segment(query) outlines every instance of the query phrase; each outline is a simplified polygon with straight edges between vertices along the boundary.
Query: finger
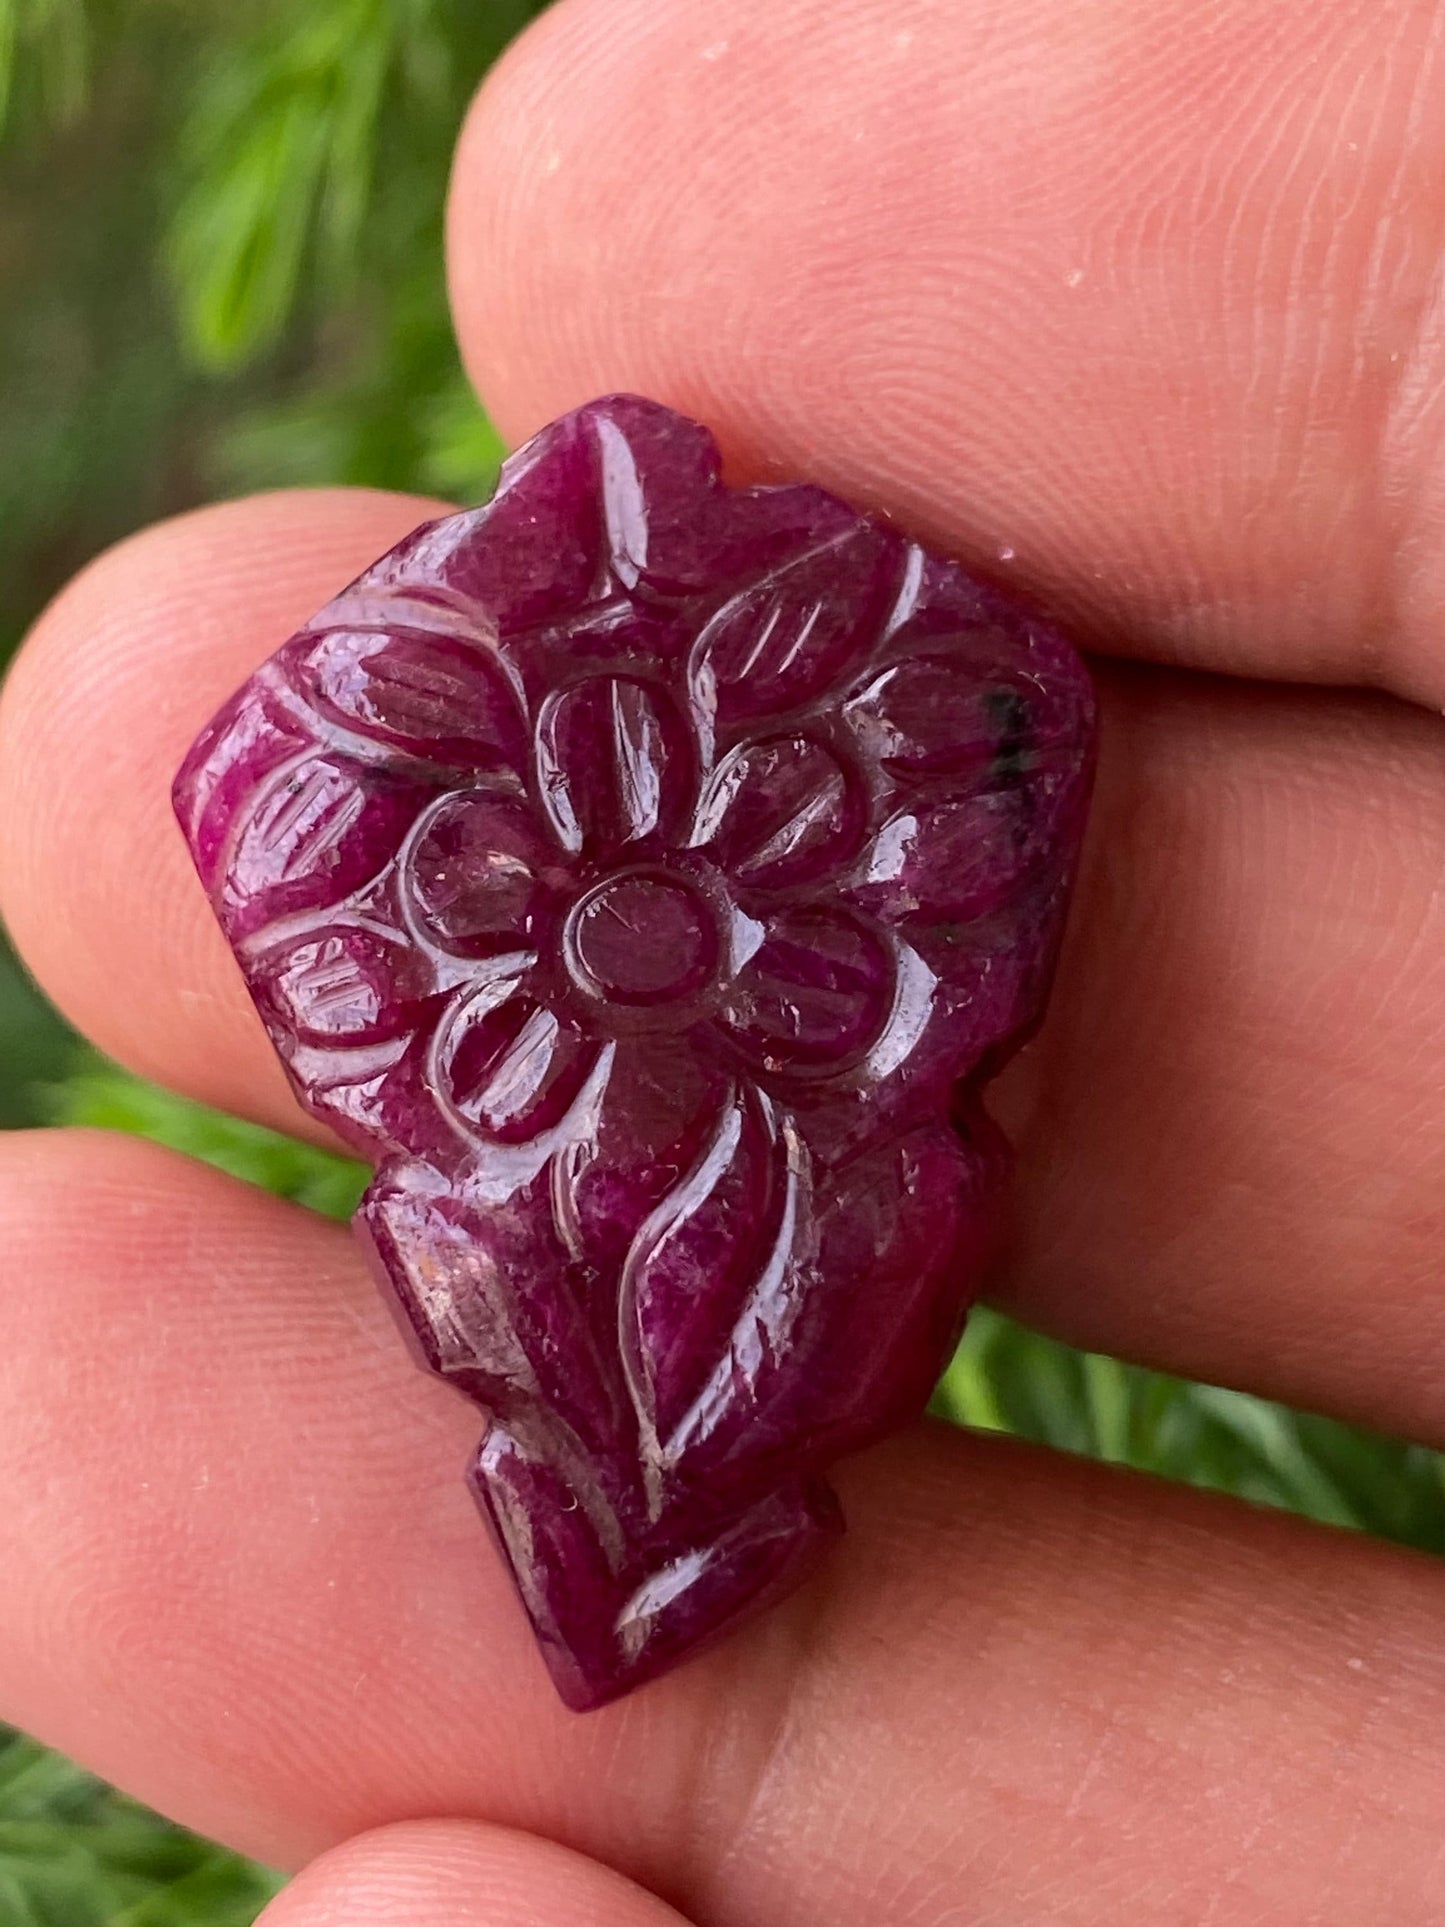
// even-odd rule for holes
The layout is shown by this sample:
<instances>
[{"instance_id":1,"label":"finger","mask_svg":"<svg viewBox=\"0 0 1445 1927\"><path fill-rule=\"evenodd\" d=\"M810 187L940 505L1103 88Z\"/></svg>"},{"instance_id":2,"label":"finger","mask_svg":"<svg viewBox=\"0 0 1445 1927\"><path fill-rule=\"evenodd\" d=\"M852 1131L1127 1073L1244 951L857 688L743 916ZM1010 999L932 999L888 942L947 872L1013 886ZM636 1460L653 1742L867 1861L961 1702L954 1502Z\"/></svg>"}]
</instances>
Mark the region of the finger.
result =
<instances>
[{"instance_id":1,"label":"finger","mask_svg":"<svg viewBox=\"0 0 1445 1927\"><path fill-rule=\"evenodd\" d=\"M97 1045L141 1072L208 1101L311 1136L323 1135L292 1099L198 884L172 814L169 786L180 760L205 721L259 663L357 573L440 506L421 499L360 490L281 493L193 513L118 546L80 575L44 617L13 670L0 699L0 911L30 968L72 1022Z\"/></svg>"},{"instance_id":2,"label":"finger","mask_svg":"<svg viewBox=\"0 0 1445 1927\"><path fill-rule=\"evenodd\" d=\"M439 1821L397 1825L352 1839L311 1864L263 1914L257 1927L580 1927L679 1927L681 1917L659 1900L601 1866L552 1843L507 1830L464 1823Z\"/></svg>"},{"instance_id":3,"label":"finger","mask_svg":"<svg viewBox=\"0 0 1445 1927\"><path fill-rule=\"evenodd\" d=\"M1204 1380L1237 1384L1379 1427L1445 1443L1445 1310L1439 1289L1445 1234L1445 900L1437 881L1445 833L1445 735L1435 720L1393 704L1136 675L1119 681L1105 710L1106 748L1077 903L1045 1031L994 1091L993 1108L1020 1149L1009 1242L993 1294L1022 1317L1089 1349L1119 1352Z\"/></svg>"},{"instance_id":4,"label":"finger","mask_svg":"<svg viewBox=\"0 0 1445 1927\"><path fill-rule=\"evenodd\" d=\"M580 1719L560 1709L458 1475L477 1417L406 1365L343 1231L130 1139L51 1133L0 1141L0 1228L11 1280L1 1312L0 1709L158 1805L277 1864L295 1863L376 1824L442 1813L540 1833L612 1865L711 1927L942 1921L964 1901L975 1918L1089 1923L1129 1914L1169 1922L1429 1921L1437 1900L1442 1573L1420 1556L1015 1446L927 1429L849 1468L841 1485L853 1531L818 1584L708 1656L622 1704Z\"/></svg>"},{"instance_id":5,"label":"finger","mask_svg":"<svg viewBox=\"0 0 1445 1927\"><path fill-rule=\"evenodd\" d=\"M1445 911L1436 882L1445 827L1445 770L1437 724L1404 706L1125 670L1105 681L1103 749L1093 825L1053 1016L1034 1056L1000 1092L999 1104L1021 1147L1017 1249L1001 1288L1031 1319L1098 1347L1445 1440L1445 1314L1435 1290L1445 1194ZM269 497L161 527L98 564L49 612L21 658L0 710L0 908L49 993L105 1049L163 1082L285 1128L304 1128L195 879L171 815L167 785L183 749L220 700L287 630L429 506L398 497Z\"/></svg>"},{"instance_id":6,"label":"finger","mask_svg":"<svg viewBox=\"0 0 1445 1927\"><path fill-rule=\"evenodd\" d=\"M1113 0L807 1L738 0L723 19L707 0L566 0L518 44L484 89L459 155L450 220L454 307L468 362L497 420L516 437L593 392L636 388L708 418L741 469L823 479L1043 591L1109 647L1207 667L1294 678L1373 682L1445 706L1445 329L1440 291L1445 247L1445 15L1422 0L1225 0L1202 33L1194 0L1122 9Z\"/></svg>"}]
</instances>

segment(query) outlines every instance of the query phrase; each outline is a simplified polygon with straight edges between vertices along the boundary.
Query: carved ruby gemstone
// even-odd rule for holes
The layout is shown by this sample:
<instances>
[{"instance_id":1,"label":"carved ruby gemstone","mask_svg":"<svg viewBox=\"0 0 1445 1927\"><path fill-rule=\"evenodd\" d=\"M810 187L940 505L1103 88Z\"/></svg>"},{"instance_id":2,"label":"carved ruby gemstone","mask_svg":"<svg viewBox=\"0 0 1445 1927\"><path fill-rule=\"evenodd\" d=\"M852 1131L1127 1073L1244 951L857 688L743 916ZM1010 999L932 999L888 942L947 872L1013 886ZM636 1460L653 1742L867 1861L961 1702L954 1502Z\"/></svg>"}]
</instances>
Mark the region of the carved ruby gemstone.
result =
<instances>
[{"instance_id":1,"label":"carved ruby gemstone","mask_svg":"<svg viewBox=\"0 0 1445 1927\"><path fill-rule=\"evenodd\" d=\"M1093 741L1093 699L1080 661L1056 630L1003 595L813 486L726 489L706 430L650 401L614 396L558 421L511 460L489 505L417 529L261 667L204 731L176 780L175 804L201 876L301 1102L379 1166L358 1220L419 1357L490 1416L471 1478L567 1703L591 1707L655 1674L795 1583L839 1519L822 1472L831 1460L917 1415L949 1354L989 1244L1006 1157L979 1090L1036 1024L1045 998L1085 815Z\"/></svg>"}]
</instances>

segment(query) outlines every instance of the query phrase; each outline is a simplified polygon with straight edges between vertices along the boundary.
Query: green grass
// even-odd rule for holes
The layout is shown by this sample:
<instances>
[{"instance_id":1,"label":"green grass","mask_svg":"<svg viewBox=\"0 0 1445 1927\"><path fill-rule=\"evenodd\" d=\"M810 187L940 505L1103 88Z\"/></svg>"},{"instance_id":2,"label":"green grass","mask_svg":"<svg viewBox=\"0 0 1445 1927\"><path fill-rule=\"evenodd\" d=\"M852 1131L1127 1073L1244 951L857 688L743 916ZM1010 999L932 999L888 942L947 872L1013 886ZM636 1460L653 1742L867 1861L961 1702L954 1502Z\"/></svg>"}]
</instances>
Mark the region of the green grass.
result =
<instances>
[{"instance_id":1,"label":"green grass","mask_svg":"<svg viewBox=\"0 0 1445 1927\"><path fill-rule=\"evenodd\" d=\"M160 1143L335 1219L350 1217L368 1177L367 1168L356 1161L333 1156L265 1128L235 1119L173 1095L85 1053L67 1079L49 1092L46 1108L54 1122L122 1131Z\"/></svg>"},{"instance_id":2,"label":"green grass","mask_svg":"<svg viewBox=\"0 0 1445 1927\"><path fill-rule=\"evenodd\" d=\"M170 1825L24 1737L0 1732L0 1927L246 1927L282 1883L275 1876Z\"/></svg>"},{"instance_id":3,"label":"green grass","mask_svg":"<svg viewBox=\"0 0 1445 1927\"><path fill-rule=\"evenodd\" d=\"M1435 1552L1445 1554L1445 1458L1423 1447L1391 1440L1225 1388L1201 1385L1069 1348L1024 1329L987 1308L979 1308L934 1400L936 1413L960 1423L1017 1434L1065 1451L1116 1463Z\"/></svg>"},{"instance_id":4,"label":"green grass","mask_svg":"<svg viewBox=\"0 0 1445 1927\"><path fill-rule=\"evenodd\" d=\"M1223 1389L1193 1384L1058 1345L986 1309L977 1312L934 1401L937 1414L955 1422L1017 1434L1063 1450L1131 1466L1438 1552L1445 1551L1445 1463L1439 1455ZM26 1739L0 1737L0 1927L244 1927L276 1888L275 1877L167 1824ZM104 1126L152 1138L335 1217L350 1212L366 1175L360 1166L176 1098L85 1054L71 1076L48 1094L54 1121Z\"/></svg>"}]
</instances>

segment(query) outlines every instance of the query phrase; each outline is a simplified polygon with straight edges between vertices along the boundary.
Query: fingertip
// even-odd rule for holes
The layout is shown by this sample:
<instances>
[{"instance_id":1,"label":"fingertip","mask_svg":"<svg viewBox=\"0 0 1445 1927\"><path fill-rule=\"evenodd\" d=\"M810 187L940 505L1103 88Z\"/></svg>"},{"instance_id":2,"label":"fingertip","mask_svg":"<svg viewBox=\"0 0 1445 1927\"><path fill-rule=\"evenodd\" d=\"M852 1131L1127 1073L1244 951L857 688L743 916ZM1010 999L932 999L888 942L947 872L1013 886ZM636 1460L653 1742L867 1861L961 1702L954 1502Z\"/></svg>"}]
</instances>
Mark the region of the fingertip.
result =
<instances>
[{"instance_id":1,"label":"fingertip","mask_svg":"<svg viewBox=\"0 0 1445 1927\"><path fill-rule=\"evenodd\" d=\"M194 874L172 815L169 783L188 745L222 700L314 610L409 529L438 510L435 503L370 490L286 491L202 509L138 533L92 562L45 611L26 642L0 697L0 912L32 973L68 1018L101 1048L138 1071L216 1104L310 1133L282 1078Z\"/></svg>"},{"instance_id":2,"label":"fingertip","mask_svg":"<svg viewBox=\"0 0 1445 1927\"><path fill-rule=\"evenodd\" d=\"M1438 328L1416 341L1420 316L1433 316L1444 203L1427 126L1438 123L1444 65L1429 62L1430 11L1403 0L1264 7L1229 0L1200 35L1189 0L1134 11L1105 0L971 0L949 8L918 0L733 0L561 0L513 48L482 89L459 149L449 216L453 305L465 359L498 424L515 440L594 393L636 389L708 421L739 477L815 480L1041 595L1102 649L1212 669L1301 680L1375 682L1439 707L1439 441L1433 408L1408 402L1438 389Z\"/></svg>"},{"instance_id":3,"label":"fingertip","mask_svg":"<svg viewBox=\"0 0 1445 1927\"><path fill-rule=\"evenodd\" d=\"M264 1913L257 1927L432 1927L574 1927L681 1927L681 1917L657 1898L604 1867L552 1842L500 1827L441 1820L397 1824L355 1838L314 1861Z\"/></svg>"}]
</instances>

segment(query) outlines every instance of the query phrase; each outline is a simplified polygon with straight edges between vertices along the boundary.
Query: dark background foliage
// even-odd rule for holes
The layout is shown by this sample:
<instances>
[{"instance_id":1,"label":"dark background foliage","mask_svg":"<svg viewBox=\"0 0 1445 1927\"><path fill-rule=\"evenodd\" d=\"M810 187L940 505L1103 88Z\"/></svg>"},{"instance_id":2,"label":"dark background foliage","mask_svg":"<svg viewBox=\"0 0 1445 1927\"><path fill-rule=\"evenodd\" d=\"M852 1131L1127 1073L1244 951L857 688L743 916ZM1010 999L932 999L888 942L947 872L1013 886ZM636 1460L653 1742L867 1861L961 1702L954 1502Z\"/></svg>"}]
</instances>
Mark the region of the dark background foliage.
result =
<instances>
[{"instance_id":1,"label":"dark background foliage","mask_svg":"<svg viewBox=\"0 0 1445 1927\"><path fill-rule=\"evenodd\" d=\"M280 484L363 483L476 499L489 489L502 450L462 377L450 336L442 281L440 225L449 155L464 105L486 67L542 0L122 0L0 0L0 665L46 599L96 551L149 519L219 496ZM1212 1387L1188 1385L1049 1343L988 1312L979 1314L935 1401L940 1417L999 1429L1445 1551L1445 1471L1437 1456ZM244 1927L275 1888L273 1877L147 1813L28 1739L0 1731L0 1927ZM160 1093L87 1052L28 984L0 938L0 1128L76 1120L149 1135L336 1216L351 1208L358 1169Z\"/></svg>"}]
</instances>

